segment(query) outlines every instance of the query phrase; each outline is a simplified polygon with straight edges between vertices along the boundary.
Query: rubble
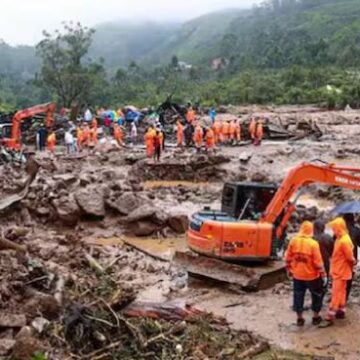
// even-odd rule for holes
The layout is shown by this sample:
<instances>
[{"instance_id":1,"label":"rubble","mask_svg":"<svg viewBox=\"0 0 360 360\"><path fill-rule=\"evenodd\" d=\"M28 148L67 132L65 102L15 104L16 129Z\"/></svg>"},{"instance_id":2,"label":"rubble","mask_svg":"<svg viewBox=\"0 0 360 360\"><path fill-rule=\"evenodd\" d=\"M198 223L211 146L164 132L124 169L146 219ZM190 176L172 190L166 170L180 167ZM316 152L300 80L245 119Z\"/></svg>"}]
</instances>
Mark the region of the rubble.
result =
<instances>
[{"instance_id":1,"label":"rubble","mask_svg":"<svg viewBox=\"0 0 360 360\"><path fill-rule=\"evenodd\" d=\"M277 353L267 340L251 332L234 330L214 315L196 311L198 306L179 308L163 300L182 297L195 304L204 299L201 309L213 309L217 314L219 298L229 296L222 287L217 294L212 287L193 286L171 266L167 256L157 258L137 249L128 239L137 237L168 249L184 239L189 225L189 216L204 207L219 208L223 182L230 181L280 182L291 167L300 161L320 158L331 163L336 157L355 162L358 151L355 145L342 145L348 134L347 126L357 125L353 112L346 115L310 113L312 119L318 118L322 137L318 137L316 128L291 110L281 110L281 124L272 109L265 109L279 134L285 129L285 134L311 133L312 137L290 142L268 142L263 146L225 147L212 154L194 154L191 149L180 152L170 147L158 165L145 157L141 147L120 149L108 154L86 154L72 158L60 154L54 159L42 154L36 156L39 167L29 184L30 170L7 165L0 167L0 190L3 199L13 198L1 202L0 281L0 355L29 360L34 353L45 354L50 358L66 359L72 353L82 359L101 358L154 359L154 354L161 353L163 358L170 359L192 357L198 359L255 357L270 354L275 358ZM287 230L289 234L296 232L301 221L328 217L328 209L321 205L324 200L332 203L357 198L353 191L315 186L307 189L310 198L319 203L315 206L299 205L292 216ZM265 293L257 296L242 293L231 302L241 305L228 309L227 320L234 321L237 328L246 328L250 323L238 323L232 311L241 311L253 304L253 312L246 321L258 317L257 305ZM265 334L275 343L280 336L288 336L288 327L276 324L276 330ZM290 302L289 285L276 289L270 296L281 296ZM282 352L277 358L294 359L291 355ZM187 310L196 314L193 318L185 316ZM358 293L358 284L354 283L354 295ZM282 314L290 312L286 304ZM264 334L260 325L255 331ZM101 244L100 237L108 241ZM233 109L237 114L242 109Z\"/></svg>"}]
</instances>

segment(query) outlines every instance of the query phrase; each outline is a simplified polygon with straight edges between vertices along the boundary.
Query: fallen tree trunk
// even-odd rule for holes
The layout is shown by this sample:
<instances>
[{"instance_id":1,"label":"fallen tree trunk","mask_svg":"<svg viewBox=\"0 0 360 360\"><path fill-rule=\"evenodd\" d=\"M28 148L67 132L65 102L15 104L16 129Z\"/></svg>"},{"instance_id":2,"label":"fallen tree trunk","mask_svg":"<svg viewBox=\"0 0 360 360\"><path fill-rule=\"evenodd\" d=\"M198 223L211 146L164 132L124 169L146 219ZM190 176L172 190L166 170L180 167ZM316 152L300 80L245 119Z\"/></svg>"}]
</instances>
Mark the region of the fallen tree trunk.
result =
<instances>
[{"instance_id":1,"label":"fallen tree trunk","mask_svg":"<svg viewBox=\"0 0 360 360\"><path fill-rule=\"evenodd\" d=\"M203 316L207 316L210 323L216 325L227 326L228 324L225 318L216 316L214 315L195 308L190 305L177 302L167 302L163 303L147 302L133 302L123 310L123 314L128 317L146 317L154 319L163 319L169 321L180 321L184 320L188 322L194 322Z\"/></svg>"}]
</instances>

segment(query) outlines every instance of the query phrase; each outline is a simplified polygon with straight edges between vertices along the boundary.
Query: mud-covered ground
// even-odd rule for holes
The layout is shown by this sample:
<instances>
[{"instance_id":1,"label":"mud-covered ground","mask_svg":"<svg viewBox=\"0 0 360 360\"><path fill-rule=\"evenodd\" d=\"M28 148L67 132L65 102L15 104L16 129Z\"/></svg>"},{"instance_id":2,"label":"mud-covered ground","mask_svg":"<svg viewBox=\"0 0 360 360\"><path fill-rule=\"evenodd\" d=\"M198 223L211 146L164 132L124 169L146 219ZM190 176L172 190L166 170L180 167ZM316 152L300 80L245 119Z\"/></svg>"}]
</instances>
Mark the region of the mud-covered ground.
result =
<instances>
[{"instance_id":1,"label":"mud-covered ground","mask_svg":"<svg viewBox=\"0 0 360 360\"><path fill-rule=\"evenodd\" d=\"M222 285L192 280L170 261L175 250L186 250L185 233L190 215L206 206L219 209L223 182L231 181L280 182L290 169L301 162L315 160L360 166L358 139L360 132L358 112L322 112L315 108L230 108L231 114L218 115L224 118L253 113L263 113L273 122L287 129L296 128L301 121L311 119L324 132L321 138L309 137L295 141L265 141L260 148L251 145L222 147L210 154L195 154L192 149L178 150L170 145L159 164L145 158L144 149L138 147L67 156L60 149L54 158L46 154L37 154L35 158L40 168L23 199L2 211L0 221L2 237L23 247L21 251L9 250L0 251L0 355L12 354L12 358L27 359L35 352L50 359L81 358L167 358L182 359L194 349L193 359L236 358L246 350L268 342L274 347L269 351L267 347L255 355L265 359L296 358L293 354L276 353L278 347L308 355L354 360L359 358L356 335L359 331L360 305L360 287L356 284L350 304L348 319L329 329L320 330L309 325L300 330L293 325L294 316L291 310L291 289L288 283L279 284L272 289L255 293L233 292ZM175 339L165 323L154 324L130 323L112 314L113 309L120 312L135 299L139 301L158 302L180 300L218 316L224 316L233 330L250 331L242 344L234 343L232 339L241 333L229 335L223 354L216 346L211 350L189 341L194 328L182 329L182 337ZM302 219L325 215L338 202L359 198L356 192L316 184L305 189L299 200L298 212L291 219L289 233L294 232ZM3 202L9 195L19 194L25 185L28 175L25 169L6 165L1 168L0 186ZM164 343L144 344L144 335L168 334L170 341ZM133 349L134 353L114 355L114 348L106 348L113 343ZM139 342L128 344L121 335L127 332ZM118 326L114 336L105 326L114 326L115 318ZM162 357L158 354L160 347L170 351ZM5 317L18 314L17 323ZM84 315L84 308L96 309ZM133 329L141 329L141 336ZM78 344L74 338L84 339ZM97 329L93 323L101 323Z\"/></svg>"}]
</instances>

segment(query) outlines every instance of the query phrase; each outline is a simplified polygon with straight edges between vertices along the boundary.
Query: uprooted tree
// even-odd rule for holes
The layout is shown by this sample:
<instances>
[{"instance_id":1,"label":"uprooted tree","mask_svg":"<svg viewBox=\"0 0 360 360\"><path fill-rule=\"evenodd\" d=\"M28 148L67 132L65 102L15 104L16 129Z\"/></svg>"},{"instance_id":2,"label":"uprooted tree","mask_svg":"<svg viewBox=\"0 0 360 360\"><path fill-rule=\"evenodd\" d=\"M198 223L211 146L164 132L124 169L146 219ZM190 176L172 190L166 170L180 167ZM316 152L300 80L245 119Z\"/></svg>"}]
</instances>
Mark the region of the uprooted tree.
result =
<instances>
[{"instance_id":1,"label":"uprooted tree","mask_svg":"<svg viewBox=\"0 0 360 360\"><path fill-rule=\"evenodd\" d=\"M94 30L83 26L79 23L75 24L71 23L63 23L63 31L58 30L53 34L43 31L44 38L36 47L38 55L42 58L42 64L40 78L40 82L42 86L47 88L56 95L63 106L69 107L74 103L79 103L88 100L93 85L97 83L99 77L103 76L103 69L101 65L85 58L91 45Z\"/></svg>"}]
</instances>

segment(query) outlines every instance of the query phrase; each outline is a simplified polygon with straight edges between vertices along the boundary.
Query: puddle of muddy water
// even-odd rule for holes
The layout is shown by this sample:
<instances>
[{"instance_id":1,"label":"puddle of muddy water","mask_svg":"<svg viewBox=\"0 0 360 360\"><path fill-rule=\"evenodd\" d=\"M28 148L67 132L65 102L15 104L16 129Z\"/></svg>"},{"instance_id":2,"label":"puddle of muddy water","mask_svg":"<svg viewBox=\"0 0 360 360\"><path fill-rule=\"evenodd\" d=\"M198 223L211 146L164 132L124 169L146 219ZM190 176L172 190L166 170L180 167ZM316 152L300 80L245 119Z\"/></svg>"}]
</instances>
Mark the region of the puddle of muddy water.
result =
<instances>
[{"instance_id":1,"label":"puddle of muddy water","mask_svg":"<svg viewBox=\"0 0 360 360\"><path fill-rule=\"evenodd\" d=\"M87 244L98 246L121 246L125 244L129 245L142 252L156 258L166 261L171 261L175 252L178 251L187 251L186 236L180 236L171 238L161 239L149 237L140 238L136 237L127 237L97 238L91 238L83 240Z\"/></svg>"}]
</instances>

